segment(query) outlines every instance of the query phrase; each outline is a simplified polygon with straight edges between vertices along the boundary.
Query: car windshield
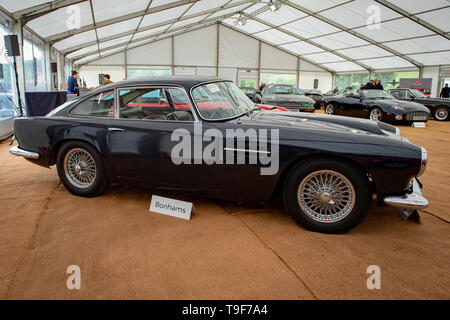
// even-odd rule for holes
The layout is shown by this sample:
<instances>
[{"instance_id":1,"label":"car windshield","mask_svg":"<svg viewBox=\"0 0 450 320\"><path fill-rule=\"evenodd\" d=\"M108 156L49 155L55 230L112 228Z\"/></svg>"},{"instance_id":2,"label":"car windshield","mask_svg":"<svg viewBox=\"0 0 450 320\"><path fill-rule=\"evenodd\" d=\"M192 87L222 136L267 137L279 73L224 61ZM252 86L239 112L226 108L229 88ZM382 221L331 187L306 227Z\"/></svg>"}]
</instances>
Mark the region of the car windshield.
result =
<instances>
[{"instance_id":1,"label":"car windshield","mask_svg":"<svg viewBox=\"0 0 450 320\"><path fill-rule=\"evenodd\" d=\"M394 99L394 97L387 93L387 92L379 90L362 90L361 93L364 97L366 99Z\"/></svg>"},{"instance_id":2,"label":"car windshield","mask_svg":"<svg viewBox=\"0 0 450 320\"><path fill-rule=\"evenodd\" d=\"M411 90L411 91L414 95L417 98L421 99L425 99L428 97L421 92L417 90Z\"/></svg>"},{"instance_id":3,"label":"car windshield","mask_svg":"<svg viewBox=\"0 0 450 320\"><path fill-rule=\"evenodd\" d=\"M264 94L268 95L279 94L286 94L303 95L303 92L298 88L294 86L280 85L273 85L268 87L267 87Z\"/></svg>"},{"instance_id":4,"label":"car windshield","mask_svg":"<svg viewBox=\"0 0 450 320\"><path fill-rule=\"evenodd\" d=\"M238 117L256 108L255 104L236 86L231 82L227 82L219 82L207 84L196 87L192 90L192 96L195 102L201 117L208 120L223 120Z\"/></svg>"}]
</instances>

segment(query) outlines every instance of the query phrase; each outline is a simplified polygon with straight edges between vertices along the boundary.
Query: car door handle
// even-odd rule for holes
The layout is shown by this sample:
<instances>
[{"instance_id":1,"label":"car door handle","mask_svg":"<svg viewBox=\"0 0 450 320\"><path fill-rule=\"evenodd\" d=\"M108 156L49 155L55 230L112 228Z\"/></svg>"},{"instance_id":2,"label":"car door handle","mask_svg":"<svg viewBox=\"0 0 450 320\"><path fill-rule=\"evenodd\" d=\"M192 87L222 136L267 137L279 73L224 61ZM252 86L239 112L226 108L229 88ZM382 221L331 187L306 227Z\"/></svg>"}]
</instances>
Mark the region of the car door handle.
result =
<instances>
[{"instance_id":1,"label":"car door handle","mask_svg":"<svg viewBox=\"0 0 450 320\"><path fill-rule=\"evenodd\" d=\"M112 127L107 129L109 130L107 131L114 132L124 132L125 130L121 128L116 128Z\"/></svg>"}]
</instances>

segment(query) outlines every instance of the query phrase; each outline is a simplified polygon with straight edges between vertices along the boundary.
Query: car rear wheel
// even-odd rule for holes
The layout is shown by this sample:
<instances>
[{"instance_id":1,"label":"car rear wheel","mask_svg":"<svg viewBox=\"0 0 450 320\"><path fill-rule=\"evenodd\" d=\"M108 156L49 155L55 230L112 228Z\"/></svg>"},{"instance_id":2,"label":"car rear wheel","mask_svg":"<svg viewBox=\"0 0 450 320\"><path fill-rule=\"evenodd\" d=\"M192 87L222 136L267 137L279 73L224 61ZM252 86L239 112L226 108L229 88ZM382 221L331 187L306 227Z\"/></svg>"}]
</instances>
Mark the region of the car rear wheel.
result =
<instances>
[{"instance_id":1,"label":"car rear wheel","mask_svg":"<svg viewBox=\"0 0 450 320\"><path fill-rule=\"evenodd\" d=\"M449 109L447 107L443 106L442 107L438 107L434 112L434 116L435 120L440 121L444 121L448 120L449 113Z\"/></svg>"},{"instance_id":2,"label":"car rear wheel","mask_svg":"<svg viewBox=\"0 0 450 320\"><path fill-rule=\"evenodd\" d=\"M59 177L64 186L73 194L80 196L89 197L97 196L104 192L108 184L102 160L98 152L89 144L82 142L75 141L64 144L60 149L57 156L57 169Z\"/></svg>"},{"instance_id":3,"label":"car rear wheel","mask_svg":"<svg viewBox=\"0 0 450 320\"><path fill-rule=\"evenodd\" d=\"M370 207L371 199L370 185L366 176L361 170L353 165L331 160L320 159L313 162L305 162L298 165L290 173L283 187L283 199L286 208L298 223L310 230L325 233L341 233L357 226L364 220Z\"/></svg>"},{"instance_id":4,"label":"car rear wheel","mask_svg":"<svg viewBox=\"0 0 450 320\"><path fill-rule=\"evenodd\" d=\"M328 104L327 106L326 104L325 110L325 114L330 115L334 115L335 111L335 108L333 104Z\"/></svg>"},{"instance_id":5,"label":"car rear wheel","mask_svg":"<svg viewBox=\"0 0 450 320\"><path fill-rule=\"evenodd\" d=\"M383 121L383 114L381 110L379 108L375 107L370 112L369 116L370 120L376 121L379 122Z\"/></svg>"}]
</instances>

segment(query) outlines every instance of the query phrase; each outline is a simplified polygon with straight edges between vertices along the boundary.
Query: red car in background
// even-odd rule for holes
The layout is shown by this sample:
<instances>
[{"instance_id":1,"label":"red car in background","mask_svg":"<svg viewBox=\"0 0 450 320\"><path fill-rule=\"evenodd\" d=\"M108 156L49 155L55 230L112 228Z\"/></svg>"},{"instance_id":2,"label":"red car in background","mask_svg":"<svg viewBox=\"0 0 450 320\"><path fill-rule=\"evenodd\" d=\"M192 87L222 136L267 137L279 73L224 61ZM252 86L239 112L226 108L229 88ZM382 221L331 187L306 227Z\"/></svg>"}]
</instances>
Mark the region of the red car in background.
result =
<instances>
[{"instance_id":1,"label":"red car in background","mask_svg":"<svg viewBox=\"0 0 450 320\"><path fill-rule=\"evenodd\" d=\"M257 107L264 110L271 110L286 111L290 111L286 108L272 105L262 104L256 104Z\"/></svg>"}]
</instances>

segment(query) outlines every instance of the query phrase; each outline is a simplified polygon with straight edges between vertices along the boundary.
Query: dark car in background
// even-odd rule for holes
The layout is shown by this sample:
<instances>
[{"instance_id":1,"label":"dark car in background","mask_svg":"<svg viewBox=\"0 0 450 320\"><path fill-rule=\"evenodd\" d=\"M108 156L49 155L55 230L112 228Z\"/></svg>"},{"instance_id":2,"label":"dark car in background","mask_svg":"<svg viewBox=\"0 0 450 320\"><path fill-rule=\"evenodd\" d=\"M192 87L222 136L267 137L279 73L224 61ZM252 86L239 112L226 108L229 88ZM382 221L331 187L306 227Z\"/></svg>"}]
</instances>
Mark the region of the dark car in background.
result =
<instances>
[{"instance_id":1,"label":"dark car in background","mask_svg":"<svg viewBox=\"0 0 450 320\"><path fill-rule=\"evenodd\" d=\"M322 101L324 97L323 93L319 90L303 90L304 94L309 97L313 99L315 103L314 105L315 109L321 109L322 105Z\"/></svg>"},{"instance_id":2,"label":"dark car in background","mask_svg":"<svg viewBox=\"0 0 450 320\"><path fill-rule=\"evenodd\" d=\"M430 98L419 91L414 89L397 88L389 90L389 93L396 98L400 100L416 102L422 104L427 107L430 111L435 120L440 121L449 121L450 104L450 100L441 98Z\"/></svg>"},{"instance_id":3,"label":"dark car in background","mask_svg":"<svg viewBox=\"0 0 450 320\"><path fill-rule=\"evenodd\" d=\"M14 123L18 145L11 148L10 153L23 157L38 165L49 167L55 165L62 184L72 193L79 196L90 197L101 195L110 183L125 182L154 188L235 201L263 203L272 197L276 190L280 190L286 209L296 221L312 230L327 233L343 232L360 224L366 216L376 193L379 204L399 208L406 214L428 206L428 202L421 194L421 186L417 179L425 170L427 162L427 151L400 136L396 128L386 123L319 114L265 111L258 108L232 82L210 77L152 77L119 82L101 87L74 102L68 102L44 117L27 117L16 119ZM179 145L179 140L194 141L200 134L205 140L217 139L216 158L232 159L231 163L198 161L197 152L173 152ZM227 132L250 130L264 133L255 143L245 143L248 139L235 136L232 144L227 143ZM249 160L256 154L269 161L253 162ZM265 143L267 148L258 146ZM271 170L263 174L262 170Z\"/></svg>"},{"instance_id":4,"label":"dark car in background","mask_svg":"<svg viewBox=\"0 0 450 320\"><path fill-rule=\"evenodd\" d=\"M278 106L283 107L291 111L295 111L314 112L315 108L315 101L309 97L306 96L302 90L297 87L293 85L276 84L274 85L269 85L264 88L262 92L261 103L270 105L274 105Z\"/></svg>"},{"instance_id":5,"label":"dark car in background","mask_svg":"<svg viewBox=\"0 0 450 320\"><path fill-rule=\"evenodd\" d=\"M364 118L368 118L372 120L400 124L410 124L413 122L427 122L430 117L430 111L424 106L419 103L399 100L382 90L361 90L360 93L356 93L350 92L343 95L326 97L322 100L325 105L325 113L331 115L340 115Z\"/></svg>"},{"instance_id":6,"label":"dark car in background","mask_svg":"<svg viewBox=\"0 0 450 320\"><path fill-rule=\"evenodd\" d=\"M250 87L241 87L240 89L246 94L249 99L256 103L260 103L261 101L261 91L257 89Z\"/></svg>"}]
</instances>

